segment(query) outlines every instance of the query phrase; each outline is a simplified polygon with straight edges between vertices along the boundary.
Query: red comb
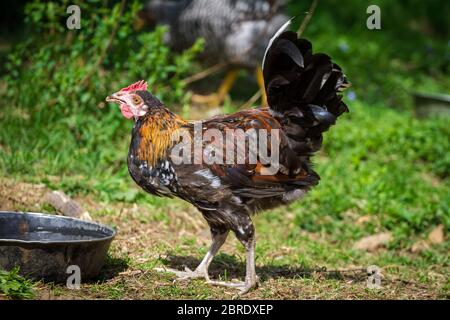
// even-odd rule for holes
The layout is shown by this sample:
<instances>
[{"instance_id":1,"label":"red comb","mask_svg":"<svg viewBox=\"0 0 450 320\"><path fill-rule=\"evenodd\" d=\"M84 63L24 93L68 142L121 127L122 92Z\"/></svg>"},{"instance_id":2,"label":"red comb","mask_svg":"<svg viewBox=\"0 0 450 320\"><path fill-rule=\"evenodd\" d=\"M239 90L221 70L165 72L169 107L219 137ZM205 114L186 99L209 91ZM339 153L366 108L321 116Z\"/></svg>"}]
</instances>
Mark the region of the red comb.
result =
<instances>
[{"instance_id":1,"label":"red comb","mask_svg":"<svg viewBox=\"0 0 450 320\"><path fill-rule=\"evenodd\" d=\"M141 80L126 87L121 89L120 91L124 92L128 92L140 90L147 91L147 83L143 80Z\"/></svg>"}]
</instances>

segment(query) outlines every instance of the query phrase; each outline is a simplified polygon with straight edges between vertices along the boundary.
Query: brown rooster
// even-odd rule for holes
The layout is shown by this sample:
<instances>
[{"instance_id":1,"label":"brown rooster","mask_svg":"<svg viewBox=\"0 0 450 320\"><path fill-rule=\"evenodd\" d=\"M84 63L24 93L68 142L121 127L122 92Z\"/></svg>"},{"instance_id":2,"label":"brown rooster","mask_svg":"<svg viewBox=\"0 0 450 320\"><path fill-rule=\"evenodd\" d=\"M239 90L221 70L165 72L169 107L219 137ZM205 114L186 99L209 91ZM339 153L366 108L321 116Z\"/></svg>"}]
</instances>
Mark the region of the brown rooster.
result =
<instances>
[{"instance_id":1,"label":"brown rooster","mask_svg":"<svg viewBox=\"0 0 450 320\"><path fill-rule=\"evenodd\" d=\"M107 101L118 103L124 117L135 119L128 157L129 172L134 181L146 191L154 195L170 197L176 196L189 202L198 208L209 225L212 237L212 246L196 270L174 271L180 279L205 278L208 283L238 288L242 294L257 286L258 280L255 271L255 230L251 218L256 212L288 203L298 199L319 182L319 175L312 170L310 158L321 147L322 133L335 123L336 118L348 110L339 92L349 85L340 67L332 62L330 57L324 54L313 54L311 43L304 39L298 39L295 32L284 31L290 23L288 21L270 41L263 60L263 72L269 108L258 108L216 117L199 122L186 121L166 108L163 103L147 91L147 85L142 80L107 97ZM225 241L231 229L247 251L245 283L215 281L208 277L208 268L214 256ZM251 144L255 132L267 134L265 140L258 135L257 143ZM220 161L226 153L226 160Z\"/></svg>"}]
</instances>

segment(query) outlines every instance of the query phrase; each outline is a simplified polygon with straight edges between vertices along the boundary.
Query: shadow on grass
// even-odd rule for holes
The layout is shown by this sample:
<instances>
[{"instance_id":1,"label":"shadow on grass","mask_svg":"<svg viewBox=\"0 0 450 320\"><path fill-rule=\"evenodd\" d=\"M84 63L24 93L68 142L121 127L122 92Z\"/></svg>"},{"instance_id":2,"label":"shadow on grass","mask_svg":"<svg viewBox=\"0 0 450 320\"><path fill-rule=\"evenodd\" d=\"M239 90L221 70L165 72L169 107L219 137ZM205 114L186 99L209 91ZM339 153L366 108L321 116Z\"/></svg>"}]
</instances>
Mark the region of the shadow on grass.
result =
<instances>
[{"instance_id":1,"label":"shadow on grass","mask_svg":"<svg viewBox=\"0 0 450 320\"><path fill-rule=\"evenodd\" d=\"M120 258L112 257L108 254L105 264L102 268L98 276L85 282L94 282L98 283L105 282L117 276L128 268L129 264L129 259L125 258Z\"/></svg>"},{"instance_id":2,"label":"shadow on grass","mask_svg":"<svg viewBox=\"0 0 450 320\"><path fill-rule=\"evenodd\" d=\"M261 281L265 281L269 279L286 278L286 279L305 278L315 278L332 279L344 281L363 282L367 281L367 272L363 268L343 270L329 270L324 267L308 268L303 266L283 265L261 265L256 267L256 271ZM240 261L233 256L222 253L215 257L209 269L209 273L210 277L216 279L220 276L225 276L227 279L240 278L245 278L245 262ZM197 267L201 260L190 256L169 255L162 261L165 265L170 268L181 270L187 267L193 270Z\"/></svg>"}]
</instances>

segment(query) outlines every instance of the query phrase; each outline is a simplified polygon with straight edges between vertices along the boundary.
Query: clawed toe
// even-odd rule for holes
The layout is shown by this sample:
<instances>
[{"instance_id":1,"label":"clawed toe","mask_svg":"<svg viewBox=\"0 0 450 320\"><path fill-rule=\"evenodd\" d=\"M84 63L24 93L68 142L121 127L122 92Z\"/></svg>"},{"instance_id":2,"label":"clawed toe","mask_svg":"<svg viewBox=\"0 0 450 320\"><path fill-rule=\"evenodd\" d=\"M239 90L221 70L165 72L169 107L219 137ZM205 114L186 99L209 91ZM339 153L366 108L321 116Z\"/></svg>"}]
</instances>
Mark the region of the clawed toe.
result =
<instances>
[{"instance_id":1,"label":"clawed toe","mask_svg":"<svg viewBox=\"0 0 450 320\"><path fill-rule=\"evenodd\" d=\"M203 278L208 279L207 273L196 269L196 270L193 271L186 267L184 271L180 271L175 269L169 268L155 268L156 271L163 272L173 273L176 275L177 279L174 280L176 281L187 281L187 280Z\"/></svg>"},{"instance_id":2,"label":"clawed toe","mask_svg":"<svg viewBox=\"0 0 450 320\"><path fill-rule=\"evenodd\" d=\"M208 283L212 285L221 286L238 289L239 291L239 295L242 295L247 293L252 289L258 286L258 281L248 282L234 282L214 281L208 281Z\"/></svg>"},{"instance_id":3,"label":"clawed toe","mask_svg":"<svg viewBox=\"0 0 450 320\"><path fill-rule=\"evenodd\" d=\"M237 288L241 287L245 285L245 282L230 282L220 281L216 281L210 280L212 281L208 281L209 284L217 286L221 286L228 287Z\"/></svg>"},{"instance_id":4,"label":"clawed toe","mask_svg":"<svg viewBox=\"0 0 450 320\"><path fill-rule=\"evenodd\" d=\"M184 271L168 268L162 267L164 268L155 268L154 270L159 272L163 272L172 273L176 275L176 279L174 280L179 282L202 278L206 279L207 283L211 285L238 289L239 291L238 295L242 295L248 293L252 289L257 287L259 280L257 276L254 281L250 281L242 282L243 281L235 282L231 282L210 280L208 274L204 272L197 269L193 271L186 267Z\"/></svg>"}]
</instances>

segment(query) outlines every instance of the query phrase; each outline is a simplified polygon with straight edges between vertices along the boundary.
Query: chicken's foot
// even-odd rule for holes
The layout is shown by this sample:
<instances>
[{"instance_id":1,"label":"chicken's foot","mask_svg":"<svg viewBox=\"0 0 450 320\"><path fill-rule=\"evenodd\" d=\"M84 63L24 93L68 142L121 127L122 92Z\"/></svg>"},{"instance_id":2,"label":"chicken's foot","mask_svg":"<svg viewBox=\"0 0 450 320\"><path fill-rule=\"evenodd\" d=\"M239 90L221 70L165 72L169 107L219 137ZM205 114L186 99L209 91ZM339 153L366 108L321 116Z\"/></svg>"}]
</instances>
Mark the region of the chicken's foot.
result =
<instances>
[{"instance_id":1,"label":"chicken's foot","mask_svg":"<svg viewBox=\"0 0 450 320\"><path fill-rule=\"evenodd\" d=\"M255 248L256 242L253 237L246 241L240 239L246 249L246 273L245 282L235 282L213 281L208 281L209 284L214 285L235 288L239 290L239 296L248 293L252 289L258 286L259 279L256 274L255 265Z\"/></svg>"},{"instance_id":2,"label":"chicken's foot","mask_svg":"<svg viewBox=\"0 0 450 320\"><path fill-rule=\"evenodd\" d=\"M239 73L239 69L233 69L227 73L224 79L217 92L209 95L202 95L194 94L191 99L193 103L201 104L205 104L211 107L216 107L222 104L225 97L231 89Z\"/></svg>"},{"instance_id":3,"label":"chicken's foot","mask_svg":"<svg viewBox=\"0 0 450 320\"><path fill-rule=\"evenodd\" d=\"M185 281L193 279L204 278L209 282L210 281L208 272L209 266L213 259L216 254L225 241L228 235L229 231L218 231L211 229L212 240L212 244L207 253L197 268L193 271L186 267L184 271L180 271L175 269L169 268L155 268L156 271L159 271L173 273L177 276L177 281Z\"/></svg>"},{"instance_id":4,"label":"chicken's foot","mask_svg":"<svg viewBox=\"0 0 450 320\"><path fill-rule=\"evenodd\" d=\"M197 268L193 271L186 267L184 271L181 271L176 269L163 267L164 268L155 268L154 270L161 272L162 272L174 273L177 277L176 281L185 281L193 279L203 278L207 279L209 278L208 274L206 270Z\"/></svg>"}]
</instances>

